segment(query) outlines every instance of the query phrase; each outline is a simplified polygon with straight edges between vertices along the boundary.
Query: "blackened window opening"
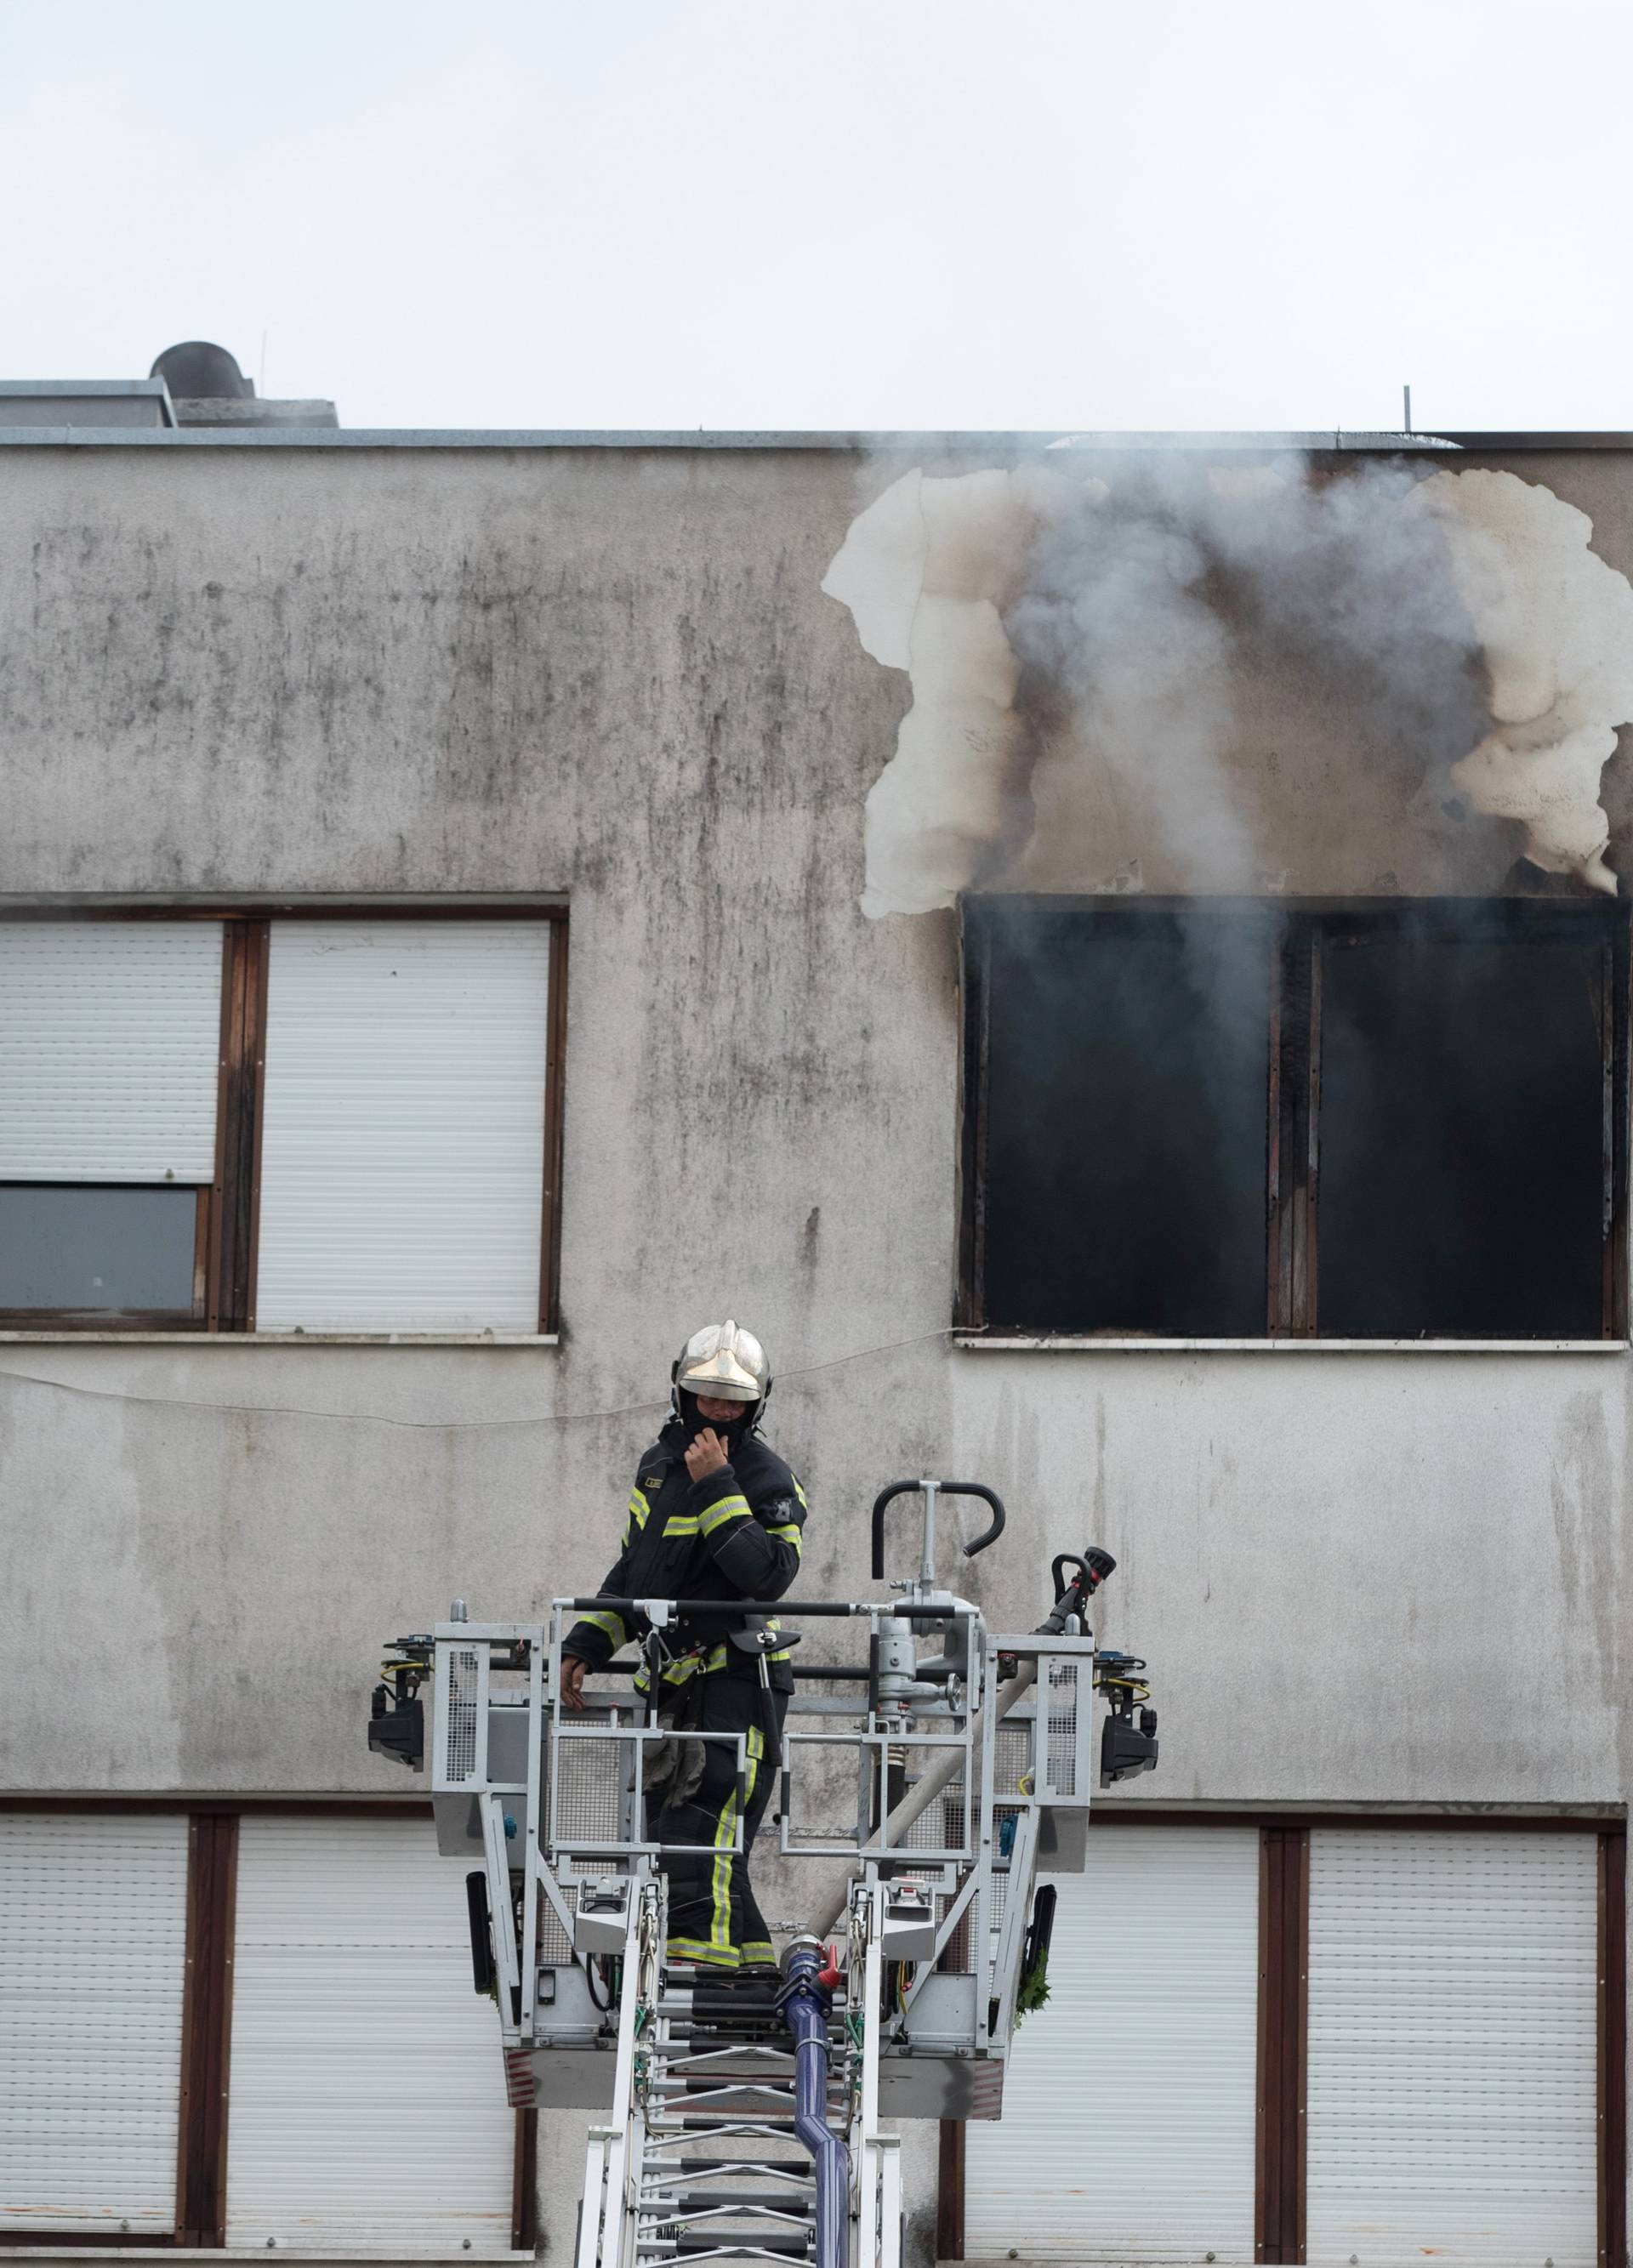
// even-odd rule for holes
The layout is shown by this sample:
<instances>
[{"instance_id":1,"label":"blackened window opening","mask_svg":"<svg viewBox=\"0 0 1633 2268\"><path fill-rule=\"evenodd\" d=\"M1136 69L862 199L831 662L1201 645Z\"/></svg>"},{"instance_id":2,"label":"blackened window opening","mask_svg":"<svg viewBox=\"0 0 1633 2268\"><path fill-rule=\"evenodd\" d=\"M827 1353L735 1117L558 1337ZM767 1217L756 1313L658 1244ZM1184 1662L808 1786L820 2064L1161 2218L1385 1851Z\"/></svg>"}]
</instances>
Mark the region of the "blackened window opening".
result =
<instances>
[{"instance_id":1,"label":"blackened window opening","mask_svg":"<svg viewBox=\"0 0 1633 2268\"><path fill-rule=\"evenodd\" d=\"M1141 907L988 899L964 905L965 1042L960 1322L994 1335L1591 1339L1626 1332L1627 909L1595 902L1442 901L1327 909L1220 900Z\"/></svg>"},{"instance_id":2,"label":"blackened window opening","mask_svg":"<svg viewBox=\"0 0 1633 2268\"><path fill-rule=\"evenodd\" d=\"M989 928L989 1045L985 1086L986 1313L994 1322L1025 1329L1238 1336L1262 1332L1267 1056L1273 926L1262 914L1203 910L1130 917L1071 913L995 920Z\"/></svg>"}]
</instances>

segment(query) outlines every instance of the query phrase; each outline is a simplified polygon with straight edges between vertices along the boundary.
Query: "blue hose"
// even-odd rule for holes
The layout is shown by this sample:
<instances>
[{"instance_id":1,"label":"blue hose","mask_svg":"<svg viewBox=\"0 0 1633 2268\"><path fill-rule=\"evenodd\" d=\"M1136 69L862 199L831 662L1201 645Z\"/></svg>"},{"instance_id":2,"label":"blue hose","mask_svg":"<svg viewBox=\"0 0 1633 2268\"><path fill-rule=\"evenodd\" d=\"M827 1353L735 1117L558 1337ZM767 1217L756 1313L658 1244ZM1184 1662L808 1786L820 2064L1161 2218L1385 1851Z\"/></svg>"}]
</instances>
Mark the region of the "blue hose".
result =
<instances>
[{"instance_id":1,"label":"blue hose","mask_svg":"<svg viewBox=\"0 0 1633 2268\"><path fill-rule=\"evenodd\" d=\"M812 2157L816 2179L816 2268L845 2268L847 2256L848 2157L845 2144L827 2124L829 1989L819 1981L825 1958L823 1948L812 1940L798 1939L783 1956L785 1982L779 2001L795 2044L795 2134Z\"/></svg>"}]
</instances>

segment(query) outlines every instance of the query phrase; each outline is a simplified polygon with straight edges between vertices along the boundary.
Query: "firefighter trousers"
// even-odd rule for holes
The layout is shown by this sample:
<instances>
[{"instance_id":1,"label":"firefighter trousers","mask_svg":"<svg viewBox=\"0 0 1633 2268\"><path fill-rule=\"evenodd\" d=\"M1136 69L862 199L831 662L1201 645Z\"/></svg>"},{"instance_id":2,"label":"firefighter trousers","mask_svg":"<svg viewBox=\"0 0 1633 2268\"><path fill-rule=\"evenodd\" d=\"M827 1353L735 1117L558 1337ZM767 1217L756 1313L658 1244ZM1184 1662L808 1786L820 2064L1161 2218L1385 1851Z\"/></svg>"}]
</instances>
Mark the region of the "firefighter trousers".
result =
<instances>
[{"instance_id":1,"label":"firefighter trousers","mask_svg":"<svg viewBox=\"0 0 1633 2268\"><path fill-rule=\"evenodd\" d=\"M706 1846L666 1855L661 1862L669 1884L668 1952L670 1957L728 1970L774 1959L770 1933L749 1882L749 1851L772 1792L779 1758L767 1751L766 1700L774 1709L779 1746L789 1696L781 1690L765 1693L751 1666L746 1674L731 1669L702 1677L697 1715L689 1714L688 1731L739 1733L745 1734L745 1766L740 1792L735 1748L724 1742L703 1742L703 1775L686 1801L665 1805L653 1830L658 1842ZM743 1851L733 1852L741 1815Z\"/></svg>"}]
</instances>

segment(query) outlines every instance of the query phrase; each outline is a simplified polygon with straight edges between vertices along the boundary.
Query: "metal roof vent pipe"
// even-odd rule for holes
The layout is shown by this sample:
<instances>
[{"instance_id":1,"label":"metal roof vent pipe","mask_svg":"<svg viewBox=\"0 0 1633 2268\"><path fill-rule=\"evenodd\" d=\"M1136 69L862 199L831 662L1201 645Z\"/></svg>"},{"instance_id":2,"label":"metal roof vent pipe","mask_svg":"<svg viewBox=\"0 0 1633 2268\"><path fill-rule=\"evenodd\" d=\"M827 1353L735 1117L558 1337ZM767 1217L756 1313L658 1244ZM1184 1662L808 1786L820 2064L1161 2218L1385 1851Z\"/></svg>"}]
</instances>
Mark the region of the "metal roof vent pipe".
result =
<instances>
[{"instance_id":1,"label":"metal roof vent pipe","mask_svg":"<svg viewBox=\"0 0 1633 2268\"><path fill-rule=\"evenodd\" d=\"M338 422L334 402L321 400L270 400L257 398L255 384L242 372L234 357L222 346L206 341L188 341L168 348L155 359L150 376L165 380L178 424L182 427L248 428L335 428Z\"/></svg>"},{"instance_id":2,"label":"metal roof vent pipe","mask_svg":"<svg viewBox=\"0 0 1633 2268\"><path fill-rule=\"evenodd\" d=\"M173 399L205 400L241 400L253 398L256 391L253 381L244 376L234 357L224 348L208 341L188 341L172 346L157 357L148 375L165 379Z\"/></svg>"}]
</instances>

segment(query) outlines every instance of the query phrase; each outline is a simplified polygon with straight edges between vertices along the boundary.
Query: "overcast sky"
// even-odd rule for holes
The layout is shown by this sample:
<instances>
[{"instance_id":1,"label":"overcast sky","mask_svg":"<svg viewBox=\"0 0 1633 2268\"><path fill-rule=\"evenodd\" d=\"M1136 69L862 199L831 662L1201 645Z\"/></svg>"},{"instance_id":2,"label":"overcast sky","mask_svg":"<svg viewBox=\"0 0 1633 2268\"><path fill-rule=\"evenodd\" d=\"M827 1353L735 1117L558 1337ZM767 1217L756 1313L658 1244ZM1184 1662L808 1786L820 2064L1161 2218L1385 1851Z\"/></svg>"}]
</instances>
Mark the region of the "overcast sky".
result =
<instances>
[{"instance_id":1,"label":"overcast sky","mask_svg":"<svg viewBox=\"0 0 1633 2268\"><path fill-rule=\"evenodd\" d=\"M272 394L332 396L347 425L570 427L1393 428L1408 379L1420 427L1633 427L1633 264L1628 250L1633 11L1627 0L527 0L163 1L0 0L0 207L8 216L1 376L137 377L176 339L220 340Z\"/></svg>"}]
</instances>

